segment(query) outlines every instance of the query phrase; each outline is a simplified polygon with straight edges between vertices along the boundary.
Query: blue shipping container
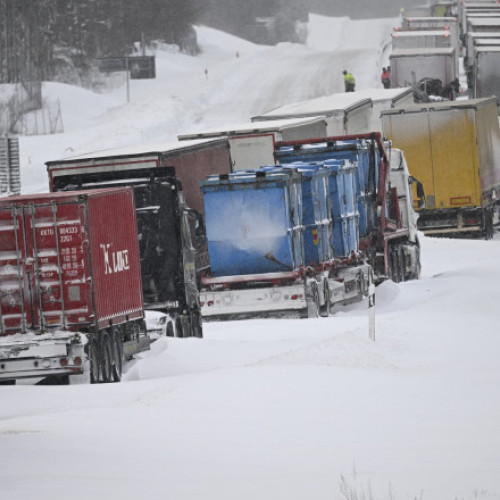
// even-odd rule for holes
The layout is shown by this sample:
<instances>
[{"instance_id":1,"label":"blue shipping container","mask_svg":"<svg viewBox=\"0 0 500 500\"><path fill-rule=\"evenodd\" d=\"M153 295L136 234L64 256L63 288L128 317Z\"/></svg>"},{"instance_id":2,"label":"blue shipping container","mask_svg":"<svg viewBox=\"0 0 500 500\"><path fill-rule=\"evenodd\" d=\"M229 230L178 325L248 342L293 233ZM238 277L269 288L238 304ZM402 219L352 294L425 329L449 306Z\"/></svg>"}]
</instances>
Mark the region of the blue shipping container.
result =
<instances>
[{"instance_id":1,"label":"blue shipping container","mask_svg":"<svg viewBox=\"0 0 500 500\"><path fill-rule=\"evenodd\" d=\"M359 216L357 206L357 168L355 164L345 160L328 160L308 163L302 162L295 162L287 165L301 169L315 169L327 173L326 182L326 215L323 211L320 220L328 220L329 224L327 228L328 233L324 236L328 238L330 250L329 257L345 257L359 249L359 233L358 226ZM306 226L305 237L307 243L307 225L305 221ZM307 244L306 245L306 256L307 254Z\"/></svg>"},{"instance_id":2,"label":"blue shipping container","mask_svg":"<svg viewBox=\"0 0 500 500\"><path fill-rule=\"evenodd\" d=\"M360 237L366 236L375 228L376 218L375 200L376 196L376 186L378 174L378 166L380 162L380 153L373 143L365 140L342 141L307 144L295 147L285 146L277 149L275 156L278 163L283 164L299 161L309 162L322 161L330 159L344 159L357 163L356 192L357 206L359 214L359 233Z\"/></svg>"},{"instance_id":3,"label":"blue shipping container","mask_svg":"<svg viewBox=\"0 0 500 500\"><path fill-rule=\"evenodd\" d=\"M302 217L301 194L301 176L291 170L275 168L268 171L244 171L222 176L211 176L199 183L204 199L208 245L212 276L243 275L287 271L299 268L303 263Z\"/></svg>"}]
</instances>

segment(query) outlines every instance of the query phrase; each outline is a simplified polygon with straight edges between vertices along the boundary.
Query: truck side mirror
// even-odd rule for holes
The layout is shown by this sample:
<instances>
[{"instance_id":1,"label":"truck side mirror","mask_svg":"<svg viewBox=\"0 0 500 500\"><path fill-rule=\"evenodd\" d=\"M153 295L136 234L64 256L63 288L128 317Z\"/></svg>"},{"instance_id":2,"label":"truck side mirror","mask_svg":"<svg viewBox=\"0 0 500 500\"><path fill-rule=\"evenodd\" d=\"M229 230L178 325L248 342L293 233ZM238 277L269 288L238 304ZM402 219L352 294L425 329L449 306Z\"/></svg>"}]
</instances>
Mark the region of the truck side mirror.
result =
<instances>
[{"instance_id":1,"label":"truck side mirror","mask_svg":"<svg viewBox=\"0 0 500 500\"><path fill-rule=\"evenodd\" d=\"M419 180L412 176L409 176L409 183L410 185L416 182L417 204L418 208L421 209L425 208L426 203L425 200L425 193L423 185Z\"/></svg>"},{"instance_id":2,"label":"truck side mirror","mask_svg":"<svg viewBox=\"0 0 500 500\"><path fill-rule=\"evenodd\" d=\"M417 190L417 198L418 208L420 209L424 209L425 207L425 194L423 185L421 182L417 181L416 192Z\"/></svg>"}]
</instances>

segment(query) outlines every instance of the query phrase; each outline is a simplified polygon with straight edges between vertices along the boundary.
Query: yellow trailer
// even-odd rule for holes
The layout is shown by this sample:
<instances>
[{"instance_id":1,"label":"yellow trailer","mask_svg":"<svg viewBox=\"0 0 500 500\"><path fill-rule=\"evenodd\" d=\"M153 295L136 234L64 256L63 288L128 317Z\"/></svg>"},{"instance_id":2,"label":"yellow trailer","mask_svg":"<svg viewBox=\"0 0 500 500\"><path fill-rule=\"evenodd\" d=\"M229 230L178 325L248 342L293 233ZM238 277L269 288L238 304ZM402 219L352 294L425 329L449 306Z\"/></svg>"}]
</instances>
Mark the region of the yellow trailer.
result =
<instances>
[{"instance_id":1,"label":"yellow trailer","mask_svg":"<svg viewBox=\"0 0 500 500\"><path fill-rule=\"evenodd\" d=\"M493 221L498 212L500 193L500 136L497 97L482 99L434 102L381 111L381 117L384 136L393 142L393 146L403 150L411 173L423 183L426 201L425 208L414 207L419 211L418 227L423 233L453 235L479 233L490 239L493 234Z\"/></svg>"}]
</instances>

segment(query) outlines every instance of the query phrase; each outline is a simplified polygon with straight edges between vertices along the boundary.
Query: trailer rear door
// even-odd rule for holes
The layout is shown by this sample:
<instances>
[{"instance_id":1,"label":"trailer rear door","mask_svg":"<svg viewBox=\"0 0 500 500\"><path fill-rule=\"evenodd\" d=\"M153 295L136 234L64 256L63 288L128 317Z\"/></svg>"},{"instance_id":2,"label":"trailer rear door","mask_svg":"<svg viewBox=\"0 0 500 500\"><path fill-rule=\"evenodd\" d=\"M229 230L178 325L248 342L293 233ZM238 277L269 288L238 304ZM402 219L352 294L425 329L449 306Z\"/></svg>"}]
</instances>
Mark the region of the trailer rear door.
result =
<instances>
[{"instance_id":1,"label":"trailer rear door","mask_svg":"<svg viewBox=\"0 0 500 500\"><path fill-rule=\"evenodd\" d=\"M58 205L54 202L42 203L18 204L0 207L0 289L1 293L0 314L0 330L2 334L8 333L25 332L30 329L42 331L49 327L67 328L71 324L85 323L88 319L89 290L85 278L85 265L84 245L85 235L83 211L77 203Z\"/></svg>"}]
</instances>

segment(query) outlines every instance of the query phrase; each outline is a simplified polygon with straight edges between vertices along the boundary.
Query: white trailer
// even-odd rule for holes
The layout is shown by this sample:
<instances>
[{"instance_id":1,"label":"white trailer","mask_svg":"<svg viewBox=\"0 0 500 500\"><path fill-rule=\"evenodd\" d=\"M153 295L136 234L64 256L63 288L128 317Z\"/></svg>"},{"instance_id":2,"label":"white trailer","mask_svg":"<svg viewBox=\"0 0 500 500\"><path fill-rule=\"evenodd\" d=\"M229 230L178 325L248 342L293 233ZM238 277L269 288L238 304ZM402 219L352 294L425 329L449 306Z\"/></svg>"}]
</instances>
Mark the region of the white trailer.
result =
<instances>
[{"instance_id":1,"label":"white trailer","mask_svg":"<svg viewBox=\"0 0 500 500\"><path fill-rule=\"evenodd\" d=\"M327 124L327 136L355 135L356 134L365 133L368 128L371 119L372 109L372 103L371 99L360 99L355 92L350 92L346 93L339 93L290 104L271 110L264 114L250 118L252 122L257 122L281 119L314 117L323 116Z\"/></svg>"},{"instance_id":2,"label":"white trailer","mask_svg":"<svg viewBox=\"0 0 500 500\"><path fill-rule=\"evenodd\" d=\"M391 76L391 87L403 87L415 84L425 78L440 80L443 86L458 78L458 70L455 50L452 48L437 48L435 49L409 49L393 51L390 56Z\"/></svg>"},{"instance_id":3,"label":"white trailer","mask_svg":"<svg viewBox=\"0 0 500 500\"><path fill-rule=\"evenodd\" d=\"M494 47L477 47L475 51L473 69L473 94L475 98L494 96L500 97L500 46Z\"/></svg>"}]
</instances>

